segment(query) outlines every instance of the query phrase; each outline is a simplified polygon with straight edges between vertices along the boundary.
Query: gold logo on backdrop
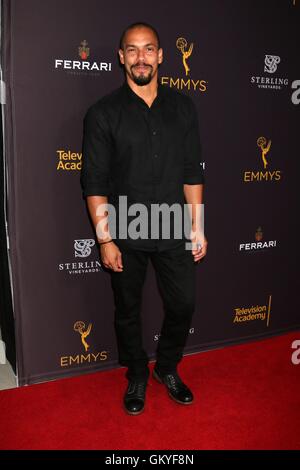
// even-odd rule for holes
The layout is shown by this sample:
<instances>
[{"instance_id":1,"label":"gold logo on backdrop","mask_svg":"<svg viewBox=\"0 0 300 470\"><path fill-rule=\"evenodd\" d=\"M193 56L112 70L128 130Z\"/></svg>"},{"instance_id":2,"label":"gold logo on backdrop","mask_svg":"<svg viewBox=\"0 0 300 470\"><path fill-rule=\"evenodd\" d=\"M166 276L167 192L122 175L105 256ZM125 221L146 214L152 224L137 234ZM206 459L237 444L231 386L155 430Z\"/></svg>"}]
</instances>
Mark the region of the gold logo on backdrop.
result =
<instances>
[{"instance_id":1,"label":"gold logo on backdrop","mask_svg":"<svg viewBox=\"0 0 300 470\"><path fill-rule=\"evenodd\" d=\"M82 166L82 153L78 152L73 152L69 150L61 149L60 149L56 151L58 159L58 161L56 165L56 169L59 171L63 170L64 171L77 171L81 170Z\"/></svg>"},{"instance_id":2,"label":"gold logo on backdrop","mask_svg":"<svg viewBox=\"0 0 300 470\"><path fill-rule=\"evenodd\" d=\"M270 150L272 142L271 140L267 141L266 137L262 136L257 139L256 143L259 148L261 152L261 160L263 164L263 168L259 169L260 165L254 169L248 170L243 171L243 178L244 182L270 182L281 181L282 177L282 170L271 168L270 170L270 163L267 158L267 156Z\"/></svg>"},{"instance_id":3,"label":"gold logo on backdrop","mask_svg":"<svg viewBox=\"0 0 300 470\"><path fill-rule=\"evenodd\" d=\"M74 325L74 331L75 331L79 333L81 337L81 341L86 351L89 349L89 345L88 344L85 340L86 338L90 333L92 328L92 324L90 323L86 329L85 327L85 323L82 321L77 321Z\"/></svg>"},{"instance_id":4,"label":"gold logo on backdrop","mask_svg":"<svg viewBox=\"0 0 300 470\"><path fill-rule=\"evenodd\" d=\"M266 157L266 156L270 149L271 145L271 140L269 140L268 144L267 142L266 138L262 136L257 139L257 144L258 146L261 150L261 155L264 167L265 170L268 164Z\"/></svg>"},{"instance_id":5,"label":"gold logo on backdrop","mask_svg":"<svg viewBox=\"0 0 300 470\"><path fill-rule=\"evenodd\" d=\"M183 65L184 67L186 76L188 76L190 71L190 68L187 63L187 59L191 56L193 49L193 44L192 42L187 50L188 45L187 41L185 38L181 37L177 39L176 44L177 49L181 52L182 56Z\"/></svg>"},{"instance_id":6,"label":"gold logo on backdrop","mask_svg":"<svg viewBox=\"0 0 300 470\"><path fill-rule=\"evenodd\" d=\"M260 321L265 322L266 326L269 327L271 316L271 307L272 295L269 296L267 303L262 305L253 305L250 307L240 307L234 308L234 314L233 323L247 324L254 321Z\"/></svg>"},{"instance_id":7,"label":"gold logo on backdrop","mask_svg":"<svg viewBox=\"0 0 300 470\"><path fill-rule=\"evenodd\" d=\"M176 41L176 47L181 54L183 67L185 72L182 76L161 76L161 84L168 86L171 88L176 88L179 90L184 90L190 92L196 92L198 91L203 92L207 92L208 81L203 79L198 78L189 74L191 70L188 64L188 60L192 54L194 49L194 43L188 44L187 40L183 37L179 37ZM180 69L182 72L182 68L180 65Z\"/></svg>"},{"instance_id":8,"label":"gold logo on backdrop","mask_svg":"<svg viewBox=\"0 0 300 470\"><path fill-rule=\"evenodd\" d=\"M82 60L86 60L89 57L90 53L90 48L86 46L88 46L88 42L85 40L83 40L78 48L78 53Z\"/></svg>"},{"instance_id":9,"label":"gold logo on backdrop","mask_svg":"<svg viewBox=\"0 0 300 470\"><path fill-rule=\"evenodd\" d=\"M72 355L60 356L60 367L72 367L81 365L82 366L90 367L92 364L97 363L108 360L108 351L105 350L101 351L87 352L90 348L90 346L86 340L90 333L92 328L92 323L89 323L87 329L83 321L76 321L73 327L74 331L80 334L81 341L83 346L86 352Z\"/></svg>"}]
</instances>

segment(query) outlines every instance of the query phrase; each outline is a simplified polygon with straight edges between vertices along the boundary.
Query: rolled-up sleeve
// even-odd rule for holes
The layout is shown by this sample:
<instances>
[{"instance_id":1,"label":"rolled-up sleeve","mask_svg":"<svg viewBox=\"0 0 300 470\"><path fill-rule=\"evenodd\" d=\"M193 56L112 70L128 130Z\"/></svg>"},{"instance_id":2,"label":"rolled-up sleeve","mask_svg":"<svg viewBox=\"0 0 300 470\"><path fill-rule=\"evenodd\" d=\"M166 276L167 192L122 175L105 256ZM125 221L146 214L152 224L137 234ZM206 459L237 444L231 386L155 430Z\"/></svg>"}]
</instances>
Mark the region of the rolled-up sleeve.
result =
<instances>
[{"instance_id":1,"label":"rolled-up sleeve","mask_svg":"<svg viewBox=\"0 0 300 470\"><path fill-rule=\"evenodd\" d=\"M197 111L194 104L190 98L189 101L190 108L189 113L189 119L188 126L185 138L185 147L184 170L184 184L189 184L193 185L200 184L204 184L205 180L204 176L204 172L201 163L201 159L202 153L199 129L199 125L198 120Z\"/></svg>"},{"instance_id":2,"label":"rolled-up sleeve","mask_svg":"<svg viewBox=\"0 0 300 470\"><path fill-rule=\"evenodd\" d=\"M91 107L86 114L84 118L83 129L82 158L82 167L80 180L83 193L83 197L95 195L106 196L110 194L110 184L109 186L110 176L111 144L108 124L104 115L93 107Z\"/></svg>"}]
</instances>

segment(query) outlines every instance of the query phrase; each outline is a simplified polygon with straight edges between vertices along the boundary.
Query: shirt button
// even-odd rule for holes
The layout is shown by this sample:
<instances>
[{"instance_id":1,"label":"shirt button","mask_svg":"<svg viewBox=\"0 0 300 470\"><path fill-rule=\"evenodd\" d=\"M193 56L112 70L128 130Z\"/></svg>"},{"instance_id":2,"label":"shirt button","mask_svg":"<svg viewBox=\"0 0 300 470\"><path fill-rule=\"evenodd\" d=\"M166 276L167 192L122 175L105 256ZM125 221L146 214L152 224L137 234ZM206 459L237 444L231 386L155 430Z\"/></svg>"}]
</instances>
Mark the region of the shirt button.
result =
<instances>
[{"instance_id":1,"label":"shirt button","mask_svg":"<svg viewBox=\"0 0 300 470\"><path fill-rule=\"evenodd\" d=\"M157 158L158 156L158 154L154 154L154 158Z\"/></svg>"},{"instance_id":2,"label":"shirt button","mask_svg":"<svg viewBox=\"0 0 300 470\"><path fill-rule=\"evenodd\" d=\"M153 131L152 134L155 135L158 133L155 131Z\"/></svg>"}]
</instances>

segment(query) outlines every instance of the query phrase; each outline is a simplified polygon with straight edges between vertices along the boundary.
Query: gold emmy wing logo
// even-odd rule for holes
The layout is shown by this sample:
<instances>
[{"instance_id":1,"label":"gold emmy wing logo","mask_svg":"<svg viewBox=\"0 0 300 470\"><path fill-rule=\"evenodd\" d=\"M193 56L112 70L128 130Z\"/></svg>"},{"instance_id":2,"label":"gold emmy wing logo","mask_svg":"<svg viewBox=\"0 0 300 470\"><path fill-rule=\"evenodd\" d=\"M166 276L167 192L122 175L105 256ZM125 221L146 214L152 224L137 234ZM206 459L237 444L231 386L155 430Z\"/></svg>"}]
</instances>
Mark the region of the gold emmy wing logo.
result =
<instances>
[{"instance_id":1,"label":"gold emmy wing logo","mask_svg":"<svg viewBox=\"0 0 300 470\"><path fill-rule=\"evenodd\" d=\"M256 142L261 154L261 160L259 158L259 162L261 161L262 159L263 167L262 169L261 163L259 163L259 169L245 170L243 173L243 178L244 182L277 182L281 181L282 177L282 170L278 169L270 168L272 162L269 162L269 157L267 160L267 156L269 152L271 147L272 141L261 135Z\"/></svg>"},{"instance_id":2,"label":"gold emmy wing logo","mask_svg":"<svg viewBox=\"0 0 300 470\"><path fill-rule=\"evenodd\" d=\"M177 39L176 44L177 49L181 52L182 56L183 65L185 70L186 76L188 76L190 71L190 69L187 63L187 59L191 56L193 49L193 44L192 42L187 50L188 45L187 41L185 38L181 37Z\"/></svg>"},{"instance_id":3,"label":"gold emmy wing logo","mask_svg":"<svg viewBox=\"0 0 300 470\"><path fill-rule=\"evenodd\" d=\"M262 136L257 139L257 144L258 146L261 150L261 157L263 161L264 168L265 170L268 164L266 157L266 156L270 149L271 145L271 140L269 140L268 144L266 138Z\"/></svg>"},{"instance_id":4,"label":"gold emmy wing logo","mask_svg":"<svg viewBox=\"0 0 300 470\"><path fill-rule=\"evenodd\" d=\"M92 324L90 323L86 329L85 324L83 321L77 321L74 325L74 331L75 331L79 333L81 337L81 340L86 352L89 348L89 344L85 341L86 337L90 334L92 328Z\"/></svg>"},{"instance_id":5,"label":"gold emmy wing logo","mask_svg":"<svg viewBox=\"0 0 300 470\"><path fill-rule=\"evenodd\" d=\"M82 60L86 60L89 57L90 53L90 48L86 46L88 46L88 42L85 40L83 40L78 48L78 53Z\"/></svg>"}]
</instances>

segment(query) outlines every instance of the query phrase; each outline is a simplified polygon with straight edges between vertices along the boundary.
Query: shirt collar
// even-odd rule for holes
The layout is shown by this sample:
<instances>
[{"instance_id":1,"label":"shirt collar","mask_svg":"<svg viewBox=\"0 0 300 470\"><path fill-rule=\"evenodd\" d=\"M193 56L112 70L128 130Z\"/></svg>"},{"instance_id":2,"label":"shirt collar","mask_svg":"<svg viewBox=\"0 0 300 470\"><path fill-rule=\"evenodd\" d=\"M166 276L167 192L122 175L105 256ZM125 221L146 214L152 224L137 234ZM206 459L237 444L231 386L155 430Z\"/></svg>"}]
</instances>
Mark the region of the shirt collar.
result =
<instances>
[{"instance_id":1,"label":"shirt collar","mask_svg":"<svg viewBox=\"0 0 300 470\"><path fill-rule=\"evenodd\" d=\"M137 103L138 104L148 108L148 106L146 102L134 92L128 84L126 80L123 85L126 96L129 100ZM164 88L166 88L158 82L157 95L157 96L151 107L154 105L160 104L164 99L165 97L165 92Z\"/></svg>"}]
</instances>

